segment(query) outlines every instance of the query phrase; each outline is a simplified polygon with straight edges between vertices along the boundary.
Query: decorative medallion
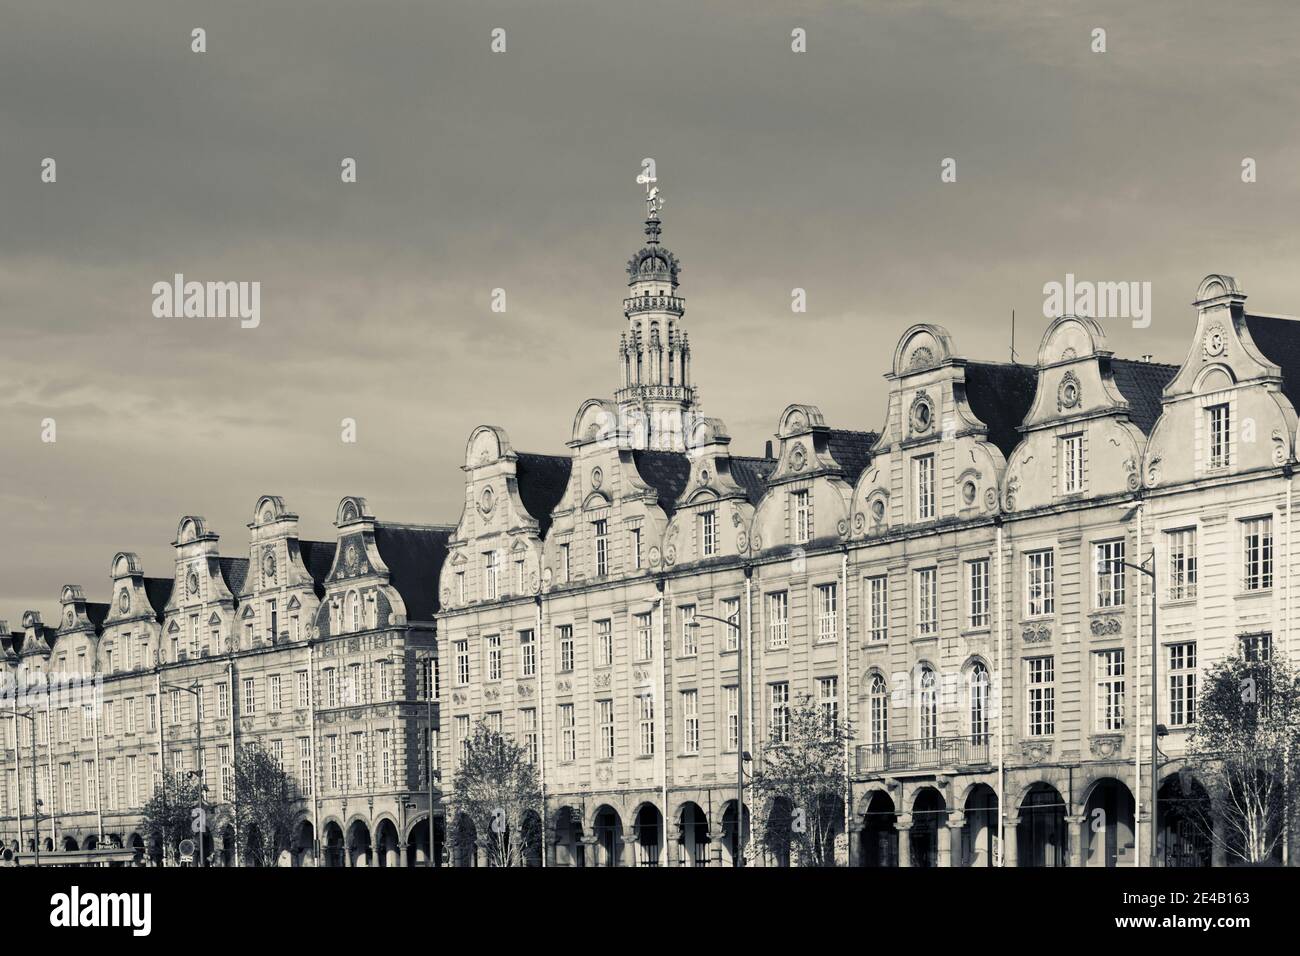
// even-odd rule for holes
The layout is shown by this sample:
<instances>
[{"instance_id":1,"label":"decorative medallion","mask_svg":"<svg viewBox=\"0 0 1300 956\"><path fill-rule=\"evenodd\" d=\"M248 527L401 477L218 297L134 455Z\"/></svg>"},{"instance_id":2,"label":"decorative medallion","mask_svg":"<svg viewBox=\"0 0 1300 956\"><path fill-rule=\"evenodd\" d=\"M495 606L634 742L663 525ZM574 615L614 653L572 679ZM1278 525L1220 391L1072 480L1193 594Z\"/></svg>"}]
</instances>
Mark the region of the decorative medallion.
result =
<instances>
[{"instance_id":1,"label":"decorative medallion","mask_svg":"<svg viewBox=\"0 0 1300 956\"><path fill-rule=\"evenodd\" d=\"M1102 636L1118 634L1122 631L1122 622L1120 616L1116 615L1111 615L1101 618L1094 618L1090 623L1090 627L1091 633L1095 636Z\"/></svg>"},{"instance_id":2,"label":"decorative medallion","mask_svg":"<svg viewBox=\"0 0 1300 956\"><path fill-rule=\"evenodd\" d=\"M357 568L359 560L359 556L357 548L355 544L349 544L345 551L345 563L346 567L349 572L355 572Z\"/></svg>"},{"instance_id":3,"label":"decorative medallion","mask_svg":"<svg viewBox=\"0 0 1300 956\"><path fill-rule=\"evenodd\" d=\"M928 347L924 346L920 346L913 351L910 358L909 368L914 369L918 369L927 367L933 364L933 351Z\"/></svg>"},{"instance_id":4,"label":"decorative medallion","mask_svg":"<svg viewBox=\"0 0 1300 956\"><path fill-rule=\"evenodd\" d=\"M977 497L977 488L974 480L966 480L962 486L962 497L966 506L971 506L975 504Z\"/></svg>"},{"instance_id":5,"label":"decorative medallion","mask_svg":"<svg viewBox=\"0 0 1300 956\"><path fill-rule=\"evenodd\" d=\"M269 505L263 512L262 519L263 523L270 523L274 517L274 511Z\"/></svg>"},{"instance_id":6,"label":"decorative medallion","mask_svg":"<svg viewBox=\"0 0 1300 956\"><path fill-rule=\"evenodd\" d=\"M1123 735L1095 735L1090 738L1090 748L1093 755L1104 760L1113 757L1121 750L1124 740Z\"/></svg>"},{"instance_id":7,"label":"decorative medallion","mask_svg":"<svg viewBox=\"0 0 1300 956\"><path fill-rule=\"evenodd\" d=\"M797 443L792 451L790 460L792 469L796 471L802 470L806 464L806 451L801 443Z\"/></svg>"},{"instance_id":8,"label":"decorative medallion","mask_svg":"<svg viewBox=\"0 0 1300 956\"><path fill-rule=\"evenodd\" d=\"M199 588L199 579L195 570L191 569L186 579L186 585L188 594L192 596L197 595Z\"/></svg>"},{"instance_id":9,"label":"decorative medallion","mask_svg":"<svg viewBox=\"0 0 1300 956\"><path fill-rule=\"evenodd\" d=\"M356 507L354 502L350 501L344 506L342 514L342 522L347 523L355 520L358 516Z\"/></svg>"},{"instance_id":10,"label":"decorative medallion","mask_svg":"<svg viewBox=\"0 0 1300 956\"><path fill-rule=\"evenodd\" d=\"M1079 405L1081 399L1080 386L1077 376L1072 371L1066 371L1058 388L1058 410L1071 409Z\"/></svg>"},{"instance_id":11,"label":"decorative medallion","mask_svg":"<svg viewBox=\"0 0 1300 956\"><path fill-rule=\"evenodd\" d=\"M1026 644L1041 643L1047 642L1051 640L1052 634L1050 626L1045 623L1025 625L1022 631L1022 642Z\"/></svg>"},{"instance_id":12,"label":"decorative medallion","mask_svg":"<svg viewBox=\"0 0 1300 956\"><path fill-rule=\"evenodd\" d=\"M924 390L920 390L917 394L912 403L909 415L911 430L913 434L924 434L929 431L933 423L933 403Z\"/></svg>"},{"instance_id":13,"label":"decorative medallion","mask_svg":"<svg viewBox=\"0 0 1300 956\"><path fill-rule=\"evenodd\" d=\"M1075 348L1071 346L1068 346L1062 350L1061 357L1062 361L1074 360L1077 356Z\"/></svg>"},{"instance_id":14,"label":"decorative medallion","mask_svg":"<svg viewBox=\"0 0 1300 956\"><path fill-rule=\"evenodd\" d=\"M276 576L276 562L274 548L267 548L263 553L262 567L263 573L268 581L274 581Z\"/></svg>"},{"instance_id":15,"label":"decorative medallion","mask_svg":"<svg viewBox=\"0 0 1300 956\"><path fill-rule=\"evenodd\" d=\"M1203 347L1206 357L1216 357L1222 355L1225 349L1225 335L1223 327L1216 323L1208 328L1203 339Z\"/></svg>"},{"instance_id":16,"label":"decorative medallion","mask_svg":"<svg viewBox=\"0 0 1300 956\"><path fill-rule=\"evenodd\" d=\"M837 531L841 538L848 538L850 531L850 525L848 520L842 518L837 523Z\"/></svg>"},{"instance_id":17,"label":"decorative medallion","mask_svg":"<svg viewBox=\"0 0 1300 956\"><path fill-rule=\"evenodd\" d=\"M494 507L494 496L491 486L484 488L480 497L479 508L480 512L486 517L491 515Z\"/></svg>"},{"instance_id":18,"label":"decorative medallion","mask_svg":"<svg viewBox=\"0 0 1300 956\"><path fill-rule=\"evenodd\" d=\"M66 619L69 626L73 624L75 620L75 612L70 606L66 611Z\"/></svg>"},{"instance_id":19,"label":"decorative medallion","mask_svg":"<svg viewBox=\"0 0 1300 956\"><path fill-rule=\"evenodd\" d=\"M592 469L590 477L590 484L593 489L599 489L603 482L603 470L598 466Z\"/></svg>"},{"instance_id":20,"label":"decorative medallion","mask_svg":"<svg viewBox=\"0 0 1300 956\"><path fill-rule=\"evenodd\" d=\"M736 540L738 553L745 553L748 549L749 541L748 536L744 530L738 532Z\"/></svg>"},{"instance_id":21,"label":"decorative medallion","mask_svg":"<svg viewBox=\"0 0 1300 956\"><path fill-rule=\"evenodd\" d=\"M996 490L992 488L987 488L985 494L985 506L987 511L994 511L997 506L997 494Z\"/></svg>"},{"instance_id":22,"label":"decorative medallion","mask_svg":"<svg viewBox=\"0 0 1300 956\"><path fill-rule=\"evenodd\" d=\"M871 512L873 520L877 523L883 522L885 515L885 502L880 498L876 498L871 505Z\"/></svg>"},{"instance_id":23,"label":"decorative medallion","mask_svg":"<svg viewBox=\"0 0 1300 956\"><path fill-rule=\"evenodd\" d=\"M700 470L698 480L699 484L703 486L708 484L711 476L707 467Z\"/></svg>"}]
</instances>

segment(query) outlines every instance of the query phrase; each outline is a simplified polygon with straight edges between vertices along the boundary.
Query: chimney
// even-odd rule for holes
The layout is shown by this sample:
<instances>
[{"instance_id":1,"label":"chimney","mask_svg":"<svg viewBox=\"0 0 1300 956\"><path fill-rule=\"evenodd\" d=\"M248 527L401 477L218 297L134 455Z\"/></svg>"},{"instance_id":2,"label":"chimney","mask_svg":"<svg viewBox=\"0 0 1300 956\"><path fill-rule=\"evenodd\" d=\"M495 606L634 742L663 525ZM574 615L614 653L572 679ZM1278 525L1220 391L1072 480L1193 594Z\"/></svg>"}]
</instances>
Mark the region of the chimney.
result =
<instances>
[{"instance_id":1,"label":"chimney","mask_svg":"<svg viewBox=\"0 0 1300 956\"><path fill-rule=\"evenodd\" d=\"M770 459L773 457L773 445L770 439L766 441L765 448L765 452L764 457Z\"/></svg>"}]
</instances>

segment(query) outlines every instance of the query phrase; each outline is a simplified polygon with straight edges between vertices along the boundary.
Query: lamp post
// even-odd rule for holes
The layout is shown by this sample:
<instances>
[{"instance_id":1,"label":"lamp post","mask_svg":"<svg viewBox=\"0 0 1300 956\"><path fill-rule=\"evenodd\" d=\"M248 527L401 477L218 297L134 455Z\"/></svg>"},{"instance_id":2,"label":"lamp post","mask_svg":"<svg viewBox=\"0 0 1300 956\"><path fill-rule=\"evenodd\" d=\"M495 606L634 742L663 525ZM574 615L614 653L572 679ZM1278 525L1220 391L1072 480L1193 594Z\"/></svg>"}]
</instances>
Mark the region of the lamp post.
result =
<instances>
[{"instance_id":1,"label":"lamp post","mask_svg":"<svg viewBox=\"0 0 1300 956\"><path fill-rule=\"evenodd\" d=\"M1137 571L1150 578L1151 599L1150 603L1151 625L1150 650L1151 685L1150 730L1151 755L1150 760L1150 811L1151 823L1149 844L1147 854L1149 867L1156 867L1156 840L1158 825L1158 793L1159 785L1158 742L1159 734L1158 711L1159 688L1158 673L1157 584L1155 552L1154 547L1147 558L1140 565L1125 561L1118 562L1123 566ZM1149 560L1150 568L1146 566Z\"/></svg>"},{"instance_id":2,"label":"lamp post","mask_svg":"<svg viewBox=\"0 0 1300 956\"><path fill-rule=\"evenodd\" d=\"M10 712L15 720L20 717L29 721L31 725L32 781L33 820L35 865L40 867L40 808L43 802L38 798L37 783L38 765L36 755L36 720L33 714L18 711L16 707ZM18 737L17 726L15 722L15 746L16 762L20 770L20 761L21 743ZM19 814L20 848L22 839L21 818ZM21 778L18 782L19 797L21 795Z\"/></svg>"},{"instance_id":3,"label":"lamp post","mask_svg":"<svg viewBox=\"0 0 1300 956\"><path fill-rule=\"evenodd\" d=\"M189 686L179 685L161 685L164 689L188 692L196 698L196 733L198 760L197 774L192 772L191 776L196 776L199 783L199 849L199 868L205 867L205 855L206 851L204 837L206 822L203 795L207 788L203 778L203 750L201 730L202 726L202 698L198 683Z\"/></svg>"},{"instance_id":4,"label":"lamp post","mask_svg":"<svg viewBox=\"0 0 1300 956\"><path fill-rule=\"evenodd\" d=\"M737 758L736 775L737 797L736 805L737 851L733 860L733 867L742 867L744 850L743 816L744 812L744 763L747 757L743 747L744 705L744 650L739 621L740 613L738 609L733 619L698 613L687 626L699 628L701 619L717 622L735 629L737 653Z\"/></svg>"}]
</instances>

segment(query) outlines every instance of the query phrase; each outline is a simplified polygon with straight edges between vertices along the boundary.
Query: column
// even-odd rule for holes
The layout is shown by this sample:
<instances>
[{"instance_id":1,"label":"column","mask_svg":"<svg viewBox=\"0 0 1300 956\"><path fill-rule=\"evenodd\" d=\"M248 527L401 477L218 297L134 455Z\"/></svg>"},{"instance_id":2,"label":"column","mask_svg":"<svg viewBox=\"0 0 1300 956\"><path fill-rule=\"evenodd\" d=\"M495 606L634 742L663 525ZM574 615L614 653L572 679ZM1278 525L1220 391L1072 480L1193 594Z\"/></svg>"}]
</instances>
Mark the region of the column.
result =
<instances>
[{"instance_id":1,"label":"column","mask_svg":"<svg viewBox=\"0 0 1300 956\"><path fill-rule=\"evenodd\" d=\"M621 864L630 867L637 867L637 831L635 826L627 826L623 832L623 837L621 858Z\"/></svg>"},{"instance_id":2,"label":"column","mask_svg":"<svg viewBox=\"0 0 1300 956\"><path fill-rule=\"evenodd\" d=\"M1019 821L1017 815L1004 818L1004 830L1003 843L1000 850L1003 867L1014 867L1018 866L1017 847L1017 829Z\"/></svg>"},{"instance_id":3,"label":"column","mask_svg":"<svg viewBox=\"0 0 1300 956\"><path fill-rule=\"evenodd\" d=\"M911 868L911 844L910 833L913 822L910 814L900 814L897 818L896 827L899 837L898 864L899 868Z\"/></svg>"},{"instance_id":4,"label":"column","mask_svg":"<svg viewBox=\"0 0 1300 956\"><path fill-rule=\"evenodd\" d=\"M963 854L963 838L965 822L965 816L961 813L950 813L947 821L948 835L948 851L946 857L941 853L941 865L960 868L965 865Z\"/></svg>"},{"instance_id":5,"label":"column","mask_svg":"<svg viewBox=\"0 0 1300 956\"><path fill-rule=\"evenodd\" d=\"M848 831L848 867L862 867L862 836L863 824L861 818L855 817L850 820Z\"/></svg>"},{"instance_id":6,"label":"column","mask_svg":"<svg viewBox=\"0 0 1300 956\"><path fill-rule=\"evenodd\" d=\"M1090 838L1087 815L1066 816L1067 832L1070 841L1069 850L1069 866L1075 868L1084 866L1086 857L1084 850L1089 844Z\"/></svg>"},{"instance_id":7,"label":"column","mask_svg":"<svg viewBox=\"0 0 1300 956\"><path fill-rule=\"evenodd\" d=\"M598 841L595 835L591 835L582 837L579 842L583 849L583 860L584 866L591 866L593 867L601 865L599 850Z\"/></svg>"},{"instance_id":8,"label":"column","mask_svg":"<svg viewBox=\"0 0 1300 956\"><path fill-rule=\"evenodd\" d=\"M1211 849L1211 864L1215 867L1222 867L1227 865L1227 855L1225 842L1227 835L1222 815L1216 806L1211 811L1213 839Z\"/></svg>"}]
</instances>

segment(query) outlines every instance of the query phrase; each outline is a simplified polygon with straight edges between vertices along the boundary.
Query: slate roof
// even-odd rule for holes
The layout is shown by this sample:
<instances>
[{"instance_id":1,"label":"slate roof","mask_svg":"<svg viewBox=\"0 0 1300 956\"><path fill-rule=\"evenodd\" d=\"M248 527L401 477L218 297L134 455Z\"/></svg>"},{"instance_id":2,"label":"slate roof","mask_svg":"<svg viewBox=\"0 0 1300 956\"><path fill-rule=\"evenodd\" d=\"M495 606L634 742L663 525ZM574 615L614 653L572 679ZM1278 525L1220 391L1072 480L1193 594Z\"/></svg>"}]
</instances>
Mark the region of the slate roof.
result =
<instances>
[{"instance_id":1,"label":"slate roof","mask_svg":"<svg viewBox=\"0 0 1300 956\"><path fill-rule=\"evenodd\" d=\"M397 589L405 604L409 621L432 621L439 606L438 593L438 582L440 571L447 554L447 543L455 531L454 527L395 524L375 522L375 544L385 565L389 568L391 585Z\"/></svg>"},{"instance_id":2,"label":"slate roof","mask_svg":"<svg viewBox=\"0 0 1300 956\"><path fill-rule=\"evenodd\" d=\"M673 514L675 503L685 489L689 479L690 463L685 454L676 452L638 450L633 452L634 463L641 478L657 492L659 505L669 517Z\"/></svg>"},{"instance_id":3,"label":"slate roof","mask_svg":"<svg viewBox=\"0 0 1300 956\"><path fill-rule=\"evenodd\" d=\"M1300 331L1300 321L1285 318L1261 316L1247 314L1245 318L1249 333L1256 346L1272 363L1279 366L1282 372L1282 391L1295 407L1300 410Z\"/></svg>"},{"instance_id":4,"label":"slate roof","mask_svg":"<svg viewBox=\"0 0 1300 956\"><path fill-rule=\"evenodd\" d=\"M1178 372L1178 366L1159 363L1119 359L1110 359L1110 367L1115 383L1130 406L1130 418L1146 435L1150 434L1161 412L1161 398L1163 390Z\"/></svg>"},{"instance_id":5,"label":"slate roof","mask_svg":"<svg viewBox=\"0 0 1300 956\"><path fill-rule=\"evenodd\" d=\"M335 541L326 542L299 540L298 545L305 568L315 583L318 595L323 593L323 584L331 569L337 545Z\"/></svg>"},{"instance_id":6,"label":"slate roof","mask_svg":"<svg viewBox=\"0 0 1300 956\"><path fill-rule=\"evenodd\" d=\"M103 623L110 609L111 605L107 603L93 603L87 602L85 608L87 617L94 627L97 634L101 632Z\"/></svg>"},{"instance_id":7,"label":"slate roof","mask_svg":"<svg viewBox=\"0 0 1300 956\"><path fill-rule=\"evenodd\" d=\"M533 518L538 521L541 535L545 536L551 524L551 512L560 501L567 487L573 462L570 457L527 453L519 453L516 465L517 486L523 506Z\"/></svg>"},{"instance_id":8,"label":"slate roof","mask_svg":"<svg viewBox=\"0 0 1300 956\"><path fill-rule=\"evenodd\" d=\"M1022 438L1019 429L1033 402L1037 387L1037 368L1017 363L969 362L965 369L966 397L972 412L988 427L988 440L997 446L1008 459Z\"/></svg>"},{"instance_id":9,"label":"slate roof","mask_svg":"<svg viewBox=\"0 0 1300 956\"><path fill-rule=\"evenodd\" d=\"M218 559L219 565L222 575L231 594L237 597L243 592L249 565L249 559L245 558L223 557Z\"/></svg>"},{"instance_id":10,"label":"slate roof","mask_svg":"<svg viewBox=\"0 0 1300 956\"><path fill-rule=\"evenodd\" d=\"M155 611L157 619L162 620L164 610L171 595L174 585L174 578L161 578L143 577L143 584L148 600Z\"/></svg>"},{"instance_id":11,"label":"slate roof","mask_svg":"<svg viewBox=\"0 0 1300 956\"><path fill-rule=\"evenodd\" d=\"M767 479L778 464L775 458L739 456L730 458L730 468L733 479L743 488L750 503L756 506L767 490Z\"/></svg>"},{"instance_id":12,"label":"slate roof","mask_svg":"<svg viewBox=\"0 0 1300 956\"><path fill-rule=\"evenodd\" d=\"M874 432L831 429L829 435L829 451L831 456L844 471L846 480L853 485L870 461L870 453L880 436Z\"/></svg>"}]
</instances>

